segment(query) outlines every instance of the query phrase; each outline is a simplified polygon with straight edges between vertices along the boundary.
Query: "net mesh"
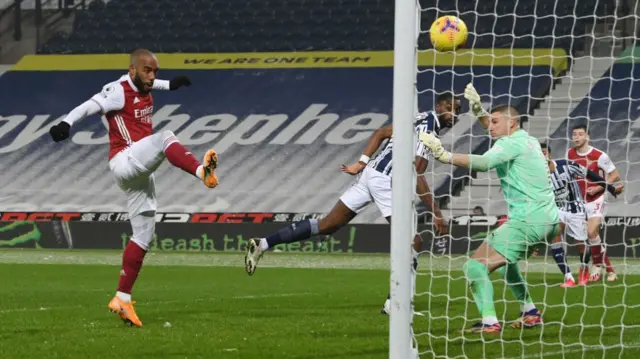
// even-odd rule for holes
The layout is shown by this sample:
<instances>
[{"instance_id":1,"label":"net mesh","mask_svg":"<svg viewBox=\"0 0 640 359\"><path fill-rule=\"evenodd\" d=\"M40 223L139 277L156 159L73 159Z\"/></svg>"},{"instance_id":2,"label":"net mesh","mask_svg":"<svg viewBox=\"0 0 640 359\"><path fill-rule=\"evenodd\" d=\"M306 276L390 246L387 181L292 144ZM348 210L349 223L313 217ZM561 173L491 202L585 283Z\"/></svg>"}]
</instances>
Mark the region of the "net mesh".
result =
<instances>
[{"instance_id":1,"label":"net mesh","mask_svg":"<svg viewBox=\"0 0 640 359\"><path fill-rule=\"evenodd\" d=\"M452 225L448 235L439 235L430 224L428 210L420 206L417 232L425 241L419 260L412 333L421 357L454 358L626 358L640 353L639 324L640 306L635 298L640 292L640 262L635 258L640 235L640 221L635 217L640 206L640 121L636 120L640 115L640 69L635 68L635 47L639 9L635 1L570 0L566 1L530 0L481 2L480 1L419 1L420 27L418 45L417 95L420 111L430 110L438 93L451 90L460 95L471 81L480 94L485 108L499 104L511 104L525 114L523 126L531 135L551 145L553 158L564 158L571 145L571 128L580 122L589 126L591 145L606 152L616 166L625 185L624 193L614 199L609 195L600 234L617 275L616 281L608 282L604 273L600 281L573 288L561 288L564 279L548 247L518 265L536 306L541 311L544 325L529 329L512 329L509 324L520 317L521 306L505 284L504 276L494 273L490 276L493 285L497 316L503 328L499 334L465 334L458 332L481 319L462 268L474 250L506 220L507 208L495 171L484 173L471 172L438 163L431 164L426 179L435 191ZM456 15L465 22L470 31L466 49L448 57L437 54L430 47L428 30L433 20L444 15ZM481 154L491 146L490 138L471 116L463 115L457 124L441 136L445 148L454 152ZM568 237L565 243L568 264L577 281L579 264L575 240ZM463 100L463 110L469 109Z\"/></svg>"}]
</instances>

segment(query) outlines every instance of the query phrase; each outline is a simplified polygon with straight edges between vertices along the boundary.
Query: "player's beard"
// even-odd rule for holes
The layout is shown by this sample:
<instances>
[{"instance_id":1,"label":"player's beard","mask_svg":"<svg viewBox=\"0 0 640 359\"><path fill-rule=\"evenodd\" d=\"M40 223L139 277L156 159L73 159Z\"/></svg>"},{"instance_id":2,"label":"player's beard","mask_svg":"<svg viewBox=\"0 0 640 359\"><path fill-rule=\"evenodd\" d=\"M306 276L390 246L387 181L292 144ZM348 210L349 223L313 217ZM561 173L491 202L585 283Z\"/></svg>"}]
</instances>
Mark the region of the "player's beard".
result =
<instances>
[{"instance_id":1,"label":"player's beard","mask_svg":"<svg viewBox=\"0 0 640 359\"><path fill-rule=\"evenodd\" d=\"M456 116L450 113L448 114L444 114L440 115L438 119L442 127L452 127L457 121L457 120Z\"/></svg>"},{"instance_id":2,"label":"player's beard","mask_svg":"<svg viewBox=\"0 0 640 359\"><path fill-rule=\"evenodd\" d=\"M145 84L145 83L138 74L136 74L133 81L134 84L137 88L139 92L143 93L147 93L151 91L150 88L148 91L145 87L145 85L148 85L152 88L153 82L147 83Z\"/></svg>"}]
</instances>

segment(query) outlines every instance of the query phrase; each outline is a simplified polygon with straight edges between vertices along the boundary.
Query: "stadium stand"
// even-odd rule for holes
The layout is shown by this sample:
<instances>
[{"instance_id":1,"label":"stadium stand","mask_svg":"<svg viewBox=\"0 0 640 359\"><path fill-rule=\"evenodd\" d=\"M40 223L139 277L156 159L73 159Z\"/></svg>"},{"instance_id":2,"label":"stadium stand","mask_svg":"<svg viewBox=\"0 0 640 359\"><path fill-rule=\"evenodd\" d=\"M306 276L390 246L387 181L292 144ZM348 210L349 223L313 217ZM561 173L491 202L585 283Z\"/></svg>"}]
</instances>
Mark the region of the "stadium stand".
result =
<instances>
[{"instance_id":1,"label":"stadium stand","mask_svg":"<svg viewBox=\"0 0 640 359\"><path fill-rule=\"evenodd\" d=\"M142 45L153 48L160 52L240 52L338 50L389 50L393 48L394 1L390 0L321 0L317 1L295 0L249 0L245 1L203 0L180 2L169 0L113 0L105 4L100 1L93 2L87 11L78 11L71 34L59 33L39 49L39 53L126 53ZM564 48L571 52L584 46L584 41L597 21L613 13L615 0L581 0L581 6L574 9L574 1L538 0L523 0L515 2L481 2L466 0L433 2L422 0L422 24L429 24L438 16L445 14L459 14L471 30L468 45L477 48L533 48ZM423 41L423 48L428 48L428 41Z\"/></svg>"}]
</instances>

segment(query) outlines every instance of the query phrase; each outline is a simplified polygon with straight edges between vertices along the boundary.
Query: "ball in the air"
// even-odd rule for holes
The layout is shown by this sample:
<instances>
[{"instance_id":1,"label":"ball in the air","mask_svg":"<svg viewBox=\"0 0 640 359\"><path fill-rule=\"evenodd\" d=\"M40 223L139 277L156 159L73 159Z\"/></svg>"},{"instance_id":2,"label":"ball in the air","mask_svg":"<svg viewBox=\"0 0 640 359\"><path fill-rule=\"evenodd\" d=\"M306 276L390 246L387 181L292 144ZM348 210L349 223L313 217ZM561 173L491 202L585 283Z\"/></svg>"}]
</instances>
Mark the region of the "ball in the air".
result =
<instances>
[{"instance_id":1,"label":"ball in the air","mask_svg":"<svg viewBox=\"0 0 640 359\"><path fill-rule=\"evenodd\" d=\"M449 16L443 16L434 21L430 29L430 38L434 48L439 51L448 51L455 50L466 43L468 35L468 30L465 23L459 18L455 16L447 15Z\"/></svg>"}]
</instances>

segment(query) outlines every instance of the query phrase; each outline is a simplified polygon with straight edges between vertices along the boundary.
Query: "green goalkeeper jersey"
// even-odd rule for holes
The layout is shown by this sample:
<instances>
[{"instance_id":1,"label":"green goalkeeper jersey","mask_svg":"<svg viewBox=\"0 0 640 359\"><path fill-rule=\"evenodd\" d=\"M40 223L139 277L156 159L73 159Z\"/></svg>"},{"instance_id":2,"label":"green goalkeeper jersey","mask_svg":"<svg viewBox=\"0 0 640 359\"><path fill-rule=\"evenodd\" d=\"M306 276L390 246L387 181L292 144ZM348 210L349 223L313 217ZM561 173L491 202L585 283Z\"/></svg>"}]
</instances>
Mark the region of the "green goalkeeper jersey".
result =
<instances>
[{"instance_id":1,"label":"green goalkeeper jersey","mask_svg":"<svg viewBox=\"0 0 640 359\"><path fill-rule=\"evenodd\" d=\"M555 201L547 162L541 150L539 142L525 131L521 129L509 136L503 137L497 140L491 149L482 155L488 169L495 168L499 177L505 200L508 204L510 220L517 220L532 224L550 224L559 222L558 211Z\"/></svg>"}]
</instances>

